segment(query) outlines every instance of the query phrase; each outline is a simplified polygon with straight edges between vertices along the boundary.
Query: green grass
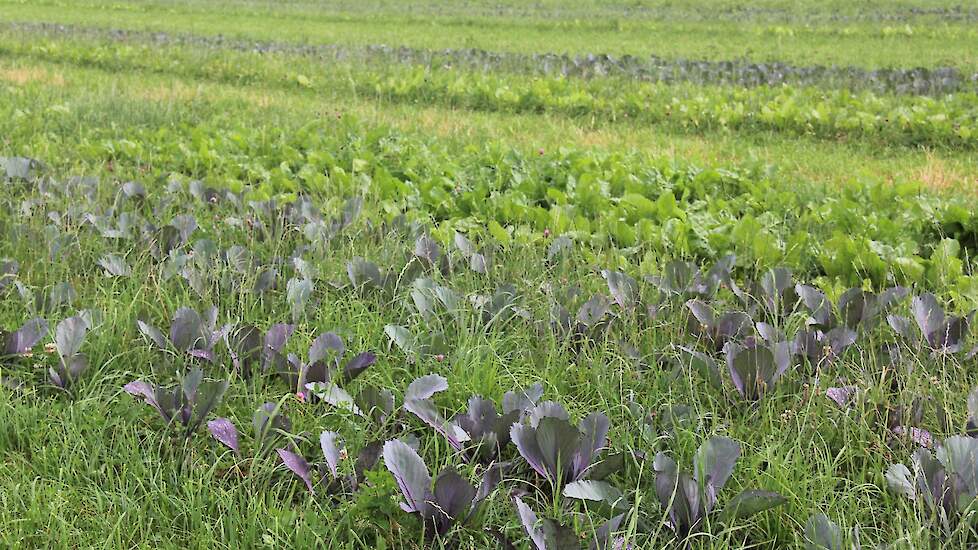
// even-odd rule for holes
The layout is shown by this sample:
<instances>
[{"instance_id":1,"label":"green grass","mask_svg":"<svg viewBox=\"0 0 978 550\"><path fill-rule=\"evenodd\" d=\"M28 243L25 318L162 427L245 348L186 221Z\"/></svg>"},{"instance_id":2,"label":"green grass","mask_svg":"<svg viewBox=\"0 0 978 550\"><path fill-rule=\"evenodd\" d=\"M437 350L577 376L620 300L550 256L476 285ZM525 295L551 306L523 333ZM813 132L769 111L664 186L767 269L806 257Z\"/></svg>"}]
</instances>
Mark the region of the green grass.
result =
<instances>
[{"instance_id":1,"label":"green grass","mask_svg":"<svg viewBox=\"0 0 978 550\"><path fill-rule=\"evenodd\" d=\"M446 414L460 413L473 393L499 402L504 392L537 382L577 420L596 410L609 414L613 449L646 453L610 479L633 503L620 534L636 548L679 548L655 495L651 455L662 449L689 470L697 446L713 434L734 438L744 449L720 505L745 487L779 491L787 504L733 525L712 521L688 543L691 548L803 548L805 522L821 511L847 532L858 526L862 547L966 548L978 541L973 515L946 534L925 509L888 490L882 474L894 461L908 463L916 446L889 428L912 423L942 439L964 430L969 389L978 384L975 359L930 354L921 344L902 342L884 320L829 366L796 365L755 405L740 399L722 361L723 390L676 362L675 344L708 348L689 332L682 298L665 303L656 317L643 308L660 298L646 276L659 275L671 259L690 259L706 267L727 251L738 253L733 276L741 285L784 263L835 301L849 285L875 290L897 283L935 293L951 313L966 314L978 304L978 220L973 203L978 156L969 144L941 138L940 116L916 129L920 143L882 135L839 135L759 125L687 124L650 118L667 96L749 99L788 91L688 85L655 88L633 117L611 116L612 108L645 85L609 79L531 81L507 71L483 75L366 63L325 65L301 56L258 56L217 48L200 51L74 36L28 36L7 27L0 36L0 156L31 156L46 163L45 181L0 181L0 258L19 262L18 287L0 277L0 327L7 331L40 314L52 324L86 309L97 319L81 349L92 365L67 393L43 382L56 358L36 345L31 357L0 359L0 374L26 382L21 390L0 389L0 547L8 548L493 548L492 526L519 547L528 546L509 494L520 488L535 511L586 532L603 514L552 495L511 448L516 465L473 522L438 542L424 541L420 521L398 509L397 485L381 464L354 495L312 495L251 432L252 413L264 402L282 403L293 423L293 442L306 458L320 463L319 432L338 430L352 454L369 441L413 435L430 470L453 466L474 483L482 473L411 415L379 424L321 403L301 403L290 386L272 375L245 379L233 370L223 344L205 376L232 382L215 415L232 419L241 431L242 457L227 452L202 429L186 442L121 387L136 378L171 384L192 364L183 354L155 351L136 327L139 318L166 329L177 308L217 305L220 324L297 324L286 351L305 357L310 342L323 331L337 331L350 351L374 350L379 363L344 388L354 392L370 384L391 390L399 408L410 380L432 372L447 377L450 389L434 399ZM940 15L913 15L908 9L948 7L939 0L881 3L760 1L744 12L740 2L565 1L371 2L149 0L142 2L0 2L3 21L41 21L323 43L477 47L509 51L602 51L681 56L851 63L867 66L949 63L970 70L975 34L968 24ZM549 325L555 304L574 313L594 293L609 294L603 268L634 276L643 305L634 310L615 307L607 336L579 346L561 339ZM832 89L793 91L798 111L824 107L835 96L838 110L872 107L926 117L968 111L969 97L846 96ZM422 315L412 293L414 241L424 232L436 239L455 268L424 274L462 297L458 311ZM363 197L363 211L351 225L329 239L308 218L286 223L250 201L290 201L307 195L326 221L339 217L349 196ZM279 271L278 286L263 296L251 292L258 270L236 271L209 254L207 240L220 252L238 244ZM360 293L346 286L348 261L359 255L401 276L390 290ZM200 227L173 258L154 258L153 235L180 214L194 215ZM510 283L523 316L486 322L474 302ZM400 325L421 338L442 334L445 358L400 348L385 335L386 325ZM294 316L285 281L301 276L292 254L314 269L312 303ZM459 230L490 256L488 274L471 272L451 243ZM118 222L121 211L140 219L124 240L102 236L86 213ZM240 202L205 203L187 189L190 181L242 193ZM37 312L35 300L65 281L77 292L70 305ZM546 85L565 90L538 104L508 103L504 93ZM108 278L96 262L107 253L126 257L132 276ZM827 387L854 384L860 396L841 411L824 395ZM790 334L806 325L801 311L781 320L755 313ZM630 403L653 413L657 439L650 441ZM550 246L560 233L574 238L571 252L548 260ZM663 418L676 405L689 405L693 417L669 428ZM145 202L119 197L126 180L146 186ZM877 352L882 343L899 343L906 362L892 361ZM724 312L744 306L725 288L716 302ZM77 181L59 191L70 176L96 176L94 188ZM838 23L827 18L832 10L852 18ZM911 316L908 301L893 312Z\"/></svg>"}]
</instances>

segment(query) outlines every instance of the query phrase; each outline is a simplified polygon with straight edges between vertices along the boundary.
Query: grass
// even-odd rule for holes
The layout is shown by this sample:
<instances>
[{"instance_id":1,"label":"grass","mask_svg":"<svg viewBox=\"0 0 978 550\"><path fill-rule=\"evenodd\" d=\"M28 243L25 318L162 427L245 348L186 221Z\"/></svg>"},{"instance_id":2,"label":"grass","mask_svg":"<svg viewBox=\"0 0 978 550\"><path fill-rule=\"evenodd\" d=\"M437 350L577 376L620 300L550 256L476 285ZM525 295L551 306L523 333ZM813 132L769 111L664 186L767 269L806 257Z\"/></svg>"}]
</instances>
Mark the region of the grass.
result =
<instances>
[{"instance_id":1,"label":"grass","mask_svg":"<svg viewBox=\"0 0 978 550\"><path fill-rule=\"evenodd\" d=\"M379 363L343 388L355 393L368 385L389 389L399 408L410 380L432 372L446 377L450 388L434 398L448 416L462 411L473 393L499 402L505 392L537 382L577 420L596 410L609 414L613 448L644 453L611 479L633 503L620 534L636 548L680 547L655 496L651 457L662 449L690 470L695 450L710 435L733 437L744 449L720 505L745 487L779 491L787 504L733 525L712 520L688 542L690 548L802 548L807 519L822 511L846 533L857 527L863 545L890 544L892 548L965 548L977 541L972 514L946 533L923 508L888 490L882 473L894 462L908 462L917 445L891 430L895 424L921 426L940 439L963 432L969 389L978 383L974 359L929 353L921 344L899 340L885 322L860 330L859 341L830 366L795 365L757 404L740 399L719 355L722 391L677 359L674 345L709 346L690 334L682 298L666 302L657 316L615 305L607 336L580 345L560 338L551 325L553 307L564 305L572 317L591 295L611 292L601 270L620 270L635 277L643 306L660 299L649 277L680 253L643 238L628 247L606 234L628 191L654 204L647 231L673 231L680 216L659 217L666 191L691 220L737 213L738 219L697 238L720 242L739 232L745 250L774 234L780 259L800 255L796 281L817 284L834 301L850 283L877 290L896 279L906 257L919 257L926 274L915 291L933 290L950 311L963 315L976 306L974 231L960 227L960 253L940 258L950 211L974 220L976 152L953 144L929 148L864 139L835 139L753 128L726 130L611 118L598 111L481 108L416 94L366 93L356 85L385 70L394 83L404 67L324 66L297 56L255 57L222 49L134 48L105 39L28 37L6 29L0 37L0 156L31 156L47 164L46 181L0 181L0 258L18 261L17 286L0 277L0 328L11 330L38 314L52 324L87 309L94 320L82 349L92 366L66 393L43 382L56 357L37 346L30 357L2 358L0 374L26 382L18 391L0 385L0 544L10 548L158 547L163 548L486 548L495 545L489 525L522 548L529 544L513 509L509 491L520 488L538 515L557 518L585 534L603 514L553 495L511 449L516 465L470 525L453 530L448 541L424 541L420 521L398 509L397 485L381 464L356 493L331 498L320 484L314 497L277 457L252 436L252 414L264 402L280 404L294 423L288 437L308 460L322 463L318 439L323 430L339 431L352 454L371 441L411 435L430 470L452 465L474 483L482 473L411 415L378 423L324 404L299 401L295 390L274 375L243 379L220 343L216 365L204 364L207 379L230 379L230 388L213 416L229 417L241 430L242 456L223 449L202 429L187 441L121 388L135 378L171 384L194 362L179 352L154 350L135 325L142 318L166 331L177 308L217 305L220 324L297 324L286 350L305 358L310 341L325 331L337 331L350 351L376 351ZM39 21L341 44L394 43L433 48L471 46L503 51L581 51L582 46L618 53L850 63L869 67L945 63L972 70L975 31L946 14L914 15L910 7L947 8L940 0L862 4L761 0L743 11L741 2L487 1L395 3L151 0L139 2L0 2L4 21ZM459 310L423 314L412 281L413 249L422 232L433 235L456 267L423 273L461 298ZM866 237L889 271L884 281L828 273L820 263L829 235ZM293 199L300 190L327 222L341 215L350 196L364 197L362 213L339 233L325 239L315 217L248 201ZM395 287L370 293L347 287L347 261L362 256L399 275ZM234 269L216 253L238 245L279 272L278 286L265 294L253 293L258 268ZM156 257L157 229L192 214L200 228L169 258ZM487 321L475 302L512 283L522 316ZM441 333L446 356L403 349L384 333L388 325L401 325L421 339ZM471 272L450 242L458 229L490 257L488 274ZM243 199L206 202L189 190L191 181L244 192ZM314 283L310 304L294 312L286 281L306 276ZM64 281L76 291L71 304L45 309L36 301ZM739 283L762 276L769 265L743 254L733 273ZM129 277L107 277L97 261L111 252L133 267ZM842 410L824 395L829 386L857 386L858 398ZM754 313L791 334L805 326L805 313L783 317ZM125 238L105 237L100 224L118 225L123 211L137 220ZM549 257L559 222L576 243L566 255ZM126 180L145 185L146 200L123 199L118 193ZM745 307L725 288L715 302L724 311ZM613 97L629 93L628 83L595 79ZM903 361L879 352L883 343L898 343ZM311 88L287 77L300 70L315 80ZM653 416L650 439L634 406ZM677 406L690 407L685 420L665 421ZM933 98L937 109L950 109L959 98ZM518 86L519 74L487 75ZM726 89L687 86L690 95ZM98 183L70 180L74 175L96 175ZM812 239L795 242L792 231L809 232ZM200 59L229 72L204 71ZM906 301L893 312L911 315Z\"/></svg>"}]
</instances>

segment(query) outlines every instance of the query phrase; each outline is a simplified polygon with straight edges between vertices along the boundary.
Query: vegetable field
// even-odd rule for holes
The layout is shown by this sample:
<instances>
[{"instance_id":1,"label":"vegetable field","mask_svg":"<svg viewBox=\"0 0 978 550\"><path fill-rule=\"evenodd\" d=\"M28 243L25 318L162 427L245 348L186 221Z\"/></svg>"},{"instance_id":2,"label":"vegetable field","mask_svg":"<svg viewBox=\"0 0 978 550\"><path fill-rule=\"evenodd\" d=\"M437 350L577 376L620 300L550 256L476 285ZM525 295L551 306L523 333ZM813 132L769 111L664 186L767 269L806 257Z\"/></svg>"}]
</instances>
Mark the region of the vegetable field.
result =
<instances>
[{"instance_id":1,"label":"vegetable field","mask_svg":"<svg viewBox=\"0 0 978 550\"><path fill-rule=\"evenodd\" d=\"M854 549L974 548L978 540L978 7L944 0L791 1L667 0L335 0L0 0L0 546L7 548L530 548L535 550L677 548Z\"/></svg>"}]
</instances>

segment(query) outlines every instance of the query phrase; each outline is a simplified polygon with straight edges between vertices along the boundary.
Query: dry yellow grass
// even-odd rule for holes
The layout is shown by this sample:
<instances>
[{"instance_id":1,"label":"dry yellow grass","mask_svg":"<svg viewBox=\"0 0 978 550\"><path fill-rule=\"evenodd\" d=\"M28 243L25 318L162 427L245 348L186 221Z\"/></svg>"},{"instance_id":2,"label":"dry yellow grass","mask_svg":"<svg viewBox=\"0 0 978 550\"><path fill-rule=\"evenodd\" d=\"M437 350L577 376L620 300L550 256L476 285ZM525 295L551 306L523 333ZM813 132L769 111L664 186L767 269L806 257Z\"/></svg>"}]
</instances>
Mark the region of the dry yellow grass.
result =
<instances>
[{"instance_id":1,"label":"dry yellow grass","mask_svg":"<svg viewBox=\"0 0 978 550\"><path fill-rule=\"evenodd\" d=\"M64 77L59 73L54 73L41 68L33 67L14 67L0 69L0 80L21 86L32 83L38 83L55 86L64 86L65 82Z\"/></svg>"}]
</instances>

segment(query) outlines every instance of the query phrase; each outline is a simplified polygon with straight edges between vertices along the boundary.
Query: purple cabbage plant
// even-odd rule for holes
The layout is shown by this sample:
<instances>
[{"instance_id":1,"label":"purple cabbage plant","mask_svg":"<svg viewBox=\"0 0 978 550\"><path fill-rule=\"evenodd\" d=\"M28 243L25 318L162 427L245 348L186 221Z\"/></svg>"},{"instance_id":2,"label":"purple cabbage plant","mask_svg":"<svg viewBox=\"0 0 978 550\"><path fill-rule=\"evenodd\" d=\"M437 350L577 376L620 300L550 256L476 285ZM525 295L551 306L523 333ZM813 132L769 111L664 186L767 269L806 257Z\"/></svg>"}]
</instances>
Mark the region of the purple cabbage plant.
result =
<instances>
[{"instance_id":1,"label":"purple cabbage plant","mask_svg":"<svg viewBox=\"0 0 978 550\"><path fill-rule=\"evenodd\" d=\"M891 287L877 294L860 288L852 288L845 291L839 298L836 309L833 309L832 304L822 292L810 286L799 284L794 288L809 316L806 320L807 328L827 332L835 328L844 328L852 330L875 328L884 314L908 295L910 291L904 287Z\"/></svg>"},{"instance_id":2,"label":"purple cabbage plant","mask_svg":"<svg viewBox=\"0 0 978 550\"><path fill-rule=\"evenodd\" d=\"M404 409L419 418L447 440L450 445L468 461L472 460L485 463L498 460L510 442L510 430L539 400L543 392L542 385L536 384L522 391L511 391L504 394L501 415L492 401L476 395L470 397L467 411L456 415L450 420L444 417L438 410L432 399L435 394L448 389L447 380L439 375L432 374L415 379L409 386L404 397Z\"/></svg>"},{"instance_id":3,"label":"purple cabbage plant","mask_svg":"<svg viewBox=\"0 0 978 550\"><path fill-rule=\"evenodd\" d=\"M363 293L369 291L381 291L389 289L397 279L397 273L386 272L382 272L376 264L361 257L355 257L346 264L347 273L350 284L354 290Z\"/></svg>"},{"instance_id":4,"label":"purple cabbage plant","mask_svg":"<svg viewBox=\"0 0 978 550\"><path fill-rule=\"evenodd\" d=\"M0 362L20 356L30 355L34 346L38 344L48 333L48 322L41 318L33 318L25 323L18 329L12 332L0 331ZM0 376L0 384L12 390L20 390L24 384L19 380L8 376Z\"/></svg>"},{"instance_id":5,"label":"purple cabbage plant","mask_svg":"<svg viewBox=\"0 0 978 550\"><path fill-rule=\"evenodd\" d=\"M888 316L888 321L891 327L901 336L911 342L922 342L934 352L957 353L963 350L975 314L974 310L966 315L956 317L948 316L933 294L927 293L913 297L911 305L914 320L919 330L919 334L915 332L909 319L905 317L893 315ZM973 356L978 347L967 355Z\"/></svg>"},{"instance_id":6,"label":"purple cabbage plant","mask_svg":"<svg viewBox=\"0 0 978 550\"><path fill-rule=\"evenodd\" d=\"M661 504L668 514L667 524L682 538L699 531L708 515L712 514L718 503L718 495L731 476L740 454L740 444L726 437L714 436L703 443L695 453L693 473L681 471L673 459L661 452L656 455L653 464L656 494ZM785 502L785 498L776 492L748 489L733 497L723 508L720 517L724 522L745 519L769 509L779 506Z\"/></svg>"},{"instance_id":7,"label":"purple cabbage plant","mask_svg":"<svg viewBox=\"0 0 978 550\"><path fill-rule=\"evenodd\" d=\"M265 402L254 412L252 421L253 433L253 438L255 442L255 452L259 454L289 434L292 428L292 423L280 404L269 402ZM236 455L241 456L240 435L236 426L229 418L219 417L207 422L208 431L213 438L233 451Z\"/></svg>"},{"instance_id":8,"label":"purple cabbage plant","mask_svg":"<svg viewBox=\"0 0 978 550\"><path fill-rule=\"evenodd\" d=\"M492 492L501 479L508 465L500 463L490 465L484 472L480 486L477 488L459 474L455 468L446 466L433 481L429 470L423 460L413 448L402 441L395 439L385 443L383 447L384 464L393 476L404 498L401 507L405 512L418 514L423 521L425 538L430 541L441 539L450 533L456 525L464 525L477 516L482 503Z\"/></svg>"},{"instance_id":9,"label":"purple cabbage plant","mask_svg":"<svg viewBox=\"0 0 978 550\"><path fill-rule=\"evenodd\" d=\"M203 372L200 368L194 368L182 376L179 384L172 387L159 386L139 379L129 383L123 389L132 396L142 399L156 410L168 425L175 423L182 425L185 437L189 438L204 421L209 413L218 406L229 385L229 381L204 381Z\"/></svg>"},{"instance_id":10,"label":"purple cabbage plant","mask_svg":"<svg viewBox=\"0 0 978 550\"><path fill-rule=\"evenodd\" d=\"M805 524L804 537L804 544L805 550L845 550L849 548L853 550L861 550L858 526L854 527L851 534L851 545L847 546L845 534L841 528L824 514L820 513L810 517Z\"/></svg>"},{"instance_id":11,"label":"purple cabbage plant","mask_svg":"<svg viewBox=\"0 0 978 550\"><path fill-rule=\"evenodd\" d=\"M702 273L695 263L676 260L670 262L665 265L662 274L658 276L646 276L645 280L657 288L665 301L689 299L693 297L710 298L724 285L731 286L732 282L730 278L731 271L736 262L736 257L731 254L719 259L706 273Z\"/></svg>"},{"instance_id":12,"label":"purple cabbage plant","mask_svg":"<svg viewBox=\"0 0 978 550\"><path fill-rule=\"evenodd\" d=\"M557 337L563 340L568 340L576 344L581 344L588 341L598 341L608 332L613 315L610 315L612 302L608 297L602 294L595 294L580 306L574 317L566 307L555 301L550 311L550 325Z\"/></svg>"},{"instance_id":13,"label":"purple cabbage plant","mask_svg":"<svg viewBox=\"0 0 978 550\"><path fill-rule=\"evenodd\" d=\"M55 331L55 348L58 356L56 366L50 367L48 373L50 381L53 385L65 390L79 378L88 366L88 357L80 351L89 327L87 322L80 316L75 316L59 322Z\"/></svg>"},{"instance_id":14,"label":"purple cabbage plant","mask_svg":"<svg viewBox=\"0 0 978 550\"><path fill-rule=\"evenodd\" d=\"M719 315L712 306L698 299L693 299L686 302L686 306L692 314L688 324L690 332L697 335L705 341L709 349L714 352L720 351L729 342L742 342L755 335L754 322L746 312L734 311Z\"/></svg>"},{"instance_id":15,"label":"purple cabbage plant","mask_svg":"<svg viewBox=\"0 0 978 550\"><path fill-rule=\"evenodd\" d=\"M925 448L920 448L912 455L910 468L903 464L893 464L886 470L885 477L890 489L922 505L937 517L946 532L950 532L964 513L971 508L978 494L978 439L966 436L951 436L937 446L934 453Z\"/></svg>"},{"instance_id":16,"label":"purple cabbage plant","mask_svg":"<svg viewBox=\"0 0 978 550\"><path fill-rule=\"evenodd\" d=\"M750 401L758 401L769 391L773 388L777 381L791 365L790 345L786 342L770 344L756 342L749 342L744 345L728 342L724 348L728 368L733 384L742 397Z\"/></svg>"},{"instance_id":17,"label":"purple cabbage plant","mask_svg":"<svg viewBox=\"0 0 978 550\"><path fill-rule=\"evenodd\" d=\"M490 267L489 255L484 251L480 250L466 237L460 233L456 232L453 240L455 247L466 261L470 270L480 274L487 274Z\"/></svg>"},{"instance_id":18,"label":"purple cabbage plant","mask_svg":"<svg viewBox=\"0 0 978 550\"><path fill-rule=\"evenodd\" d=\"M757 281L748 282L743 289L732 283L731 289L734 293L743 303L748 313L755 317L766 313L769 318L778 321L782 320L793 312L798 301L798 297L793 280L793 275L791 270L785 267L777 267L767 271Z\"/></svg>"},{"instance_id":19,"label":"purple cabbage plant","mask_svg":"<svg viewBox=\"0 0 978 550\"><path fill-rule=\"evenodd\" d=\"M141 333L146 337L159 349L163 351L170 351L175 350L180 354L185 354L193 358L213 363L216 359L214 348L230 329L230 325L217 327L218 309L212 306L204 311L203 317L194 309L184 307L177 310L172 320L169 333L169 339L157 328L141 320L137 320L137 325Z\"/></svg>"},{"instance_id":20,"label":"purple cabbage plant","mask_svg":"<svg viewBox=\"0 0 978 550\"><path fill-rule=\"evenodd\" d=\"M570 527L550 518L538 518L537 514L518 496L514 496L513 501L522 525L536 550L577 550L582 549L582 538ZM619 514L597 526L591 534L586 537L588 550L596 550L621 549L626 548L622 540L614 536L619 529L625 514Z\"/></svg>"},{"instance_id":21,"label":"purple cabbage plant","mask_svg":"<svg viewBox=\"0 0 978 550\"><path fill-rule=\"evenodd\" d=\"M257 372L280 372L287 369L287 361L283 353L284 348L295 328L295 325L279 323L271 326L265 333L253 325L241 325L225 332L225 341L233 366L241 376L247 379L251 377Z\"/></svg>"},{"instance_id":22,"label":"purple cabbage plant","mask_svg":"<svg viewBox=\"0 0 978 550\"><path fill-rule=\"evenodd\" d=\"M510 430L510 436L520 454L533 470L548 481L555 490L564 485L584 479L602 480L619 471L624 466L624 455L616 454L602 458L610 423L606 415L599 413L592 413L575 425L570 422L568 412L558 403L546 401L537 405L527 412L523 421L513 424Z\"/></svg>"},{"instance_id":23,"label":"purple cabbage plant","mask_svg":"<svg viewBox=\"0 0 978 550\"><path fill-rule=\"evenodd\" d=\"M335 406L343 404L353 405L353 398L339 386L355 379L376 362L376 355L371 352L355 353L348 361L342 363L347 351L343 339L331 331L319 335L311 344L307 353L307 361L303 362L296 354L289 354L284 362L276 360L282 368L277 372L290 386L295 392L305 398L320 398ZM271 351L272 356L281 357L277 351Z\"/></svg>"},{"instance_id":24,"label":"purple cabbage plant","mask_svg":"<svg viewBox=\"0 0 978 550\"><path fill-rule=\"evenodd\" d=\"M33 347L39 343L48 333L48 324L46 320L38 317L25 322L21 327L13 332L0 331L0 340L3 346L3 356L16 356L26 354L31 352Z\"/></svg>"}]
</instances>

